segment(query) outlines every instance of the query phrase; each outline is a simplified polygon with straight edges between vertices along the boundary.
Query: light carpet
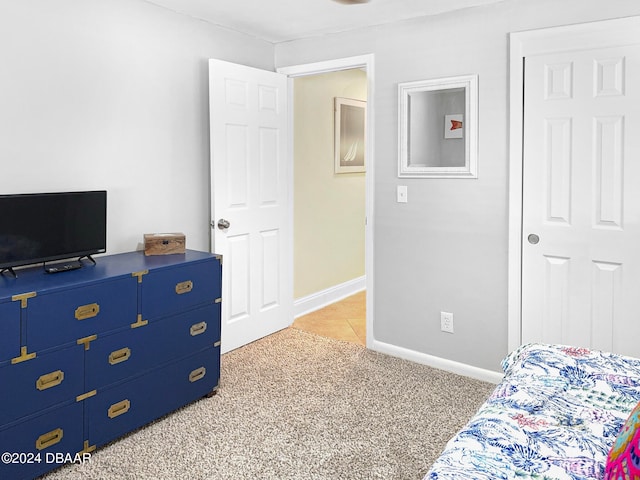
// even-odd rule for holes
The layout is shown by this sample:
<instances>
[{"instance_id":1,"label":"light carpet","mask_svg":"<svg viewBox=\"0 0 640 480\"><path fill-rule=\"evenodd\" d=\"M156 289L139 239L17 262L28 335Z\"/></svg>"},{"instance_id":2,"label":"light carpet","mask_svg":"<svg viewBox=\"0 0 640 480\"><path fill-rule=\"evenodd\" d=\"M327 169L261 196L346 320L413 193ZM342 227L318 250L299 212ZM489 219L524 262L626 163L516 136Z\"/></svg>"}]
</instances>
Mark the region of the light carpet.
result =
<instances>
[{"instance_id":1,"label":"light carpet","mask_svg":"<svg viewBox=\"0 0 640 480\"><path fill-rule=\"evenodd\" d=\"M90 463L65 466L45 476L46 480L89 479L278 479L322 480L345 479L421 479L452 436L466 423L493 389L493 385L368 350L356 344L330 339L289 328L222 356L221 381L217 396L202 399L94 452Z\"/></svg>"}]
</instances>

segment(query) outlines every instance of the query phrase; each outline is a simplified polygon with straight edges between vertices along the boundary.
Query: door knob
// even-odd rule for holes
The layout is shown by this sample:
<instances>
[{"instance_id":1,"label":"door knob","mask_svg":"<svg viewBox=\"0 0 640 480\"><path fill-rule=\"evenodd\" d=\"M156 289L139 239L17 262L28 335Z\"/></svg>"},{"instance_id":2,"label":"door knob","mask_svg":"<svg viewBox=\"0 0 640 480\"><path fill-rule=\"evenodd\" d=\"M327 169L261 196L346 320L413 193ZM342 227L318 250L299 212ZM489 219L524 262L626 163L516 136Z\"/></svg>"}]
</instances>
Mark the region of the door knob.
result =
<instances>
[{"instance_id":1,"label":"door knob","mask_svg":"<svg viewBox=\"0 0 640 480\"><path fill-rule=\"evenodd\" d=\"M529 234L527 238L528 242L533 245L539 243L540 239L538 235L536 234Z\"/></svg>"},{"instance_id":2,"label":"door knob","mask_svg":"<svg viewBox=\"0 0 640 480\"><path fill-rule=\"evenodd\" d=\"M227 229L230 227L230 222L227 220L222 218L218 220L217 224L218 228L222 230Z\"/></svg>"}]
</instances>

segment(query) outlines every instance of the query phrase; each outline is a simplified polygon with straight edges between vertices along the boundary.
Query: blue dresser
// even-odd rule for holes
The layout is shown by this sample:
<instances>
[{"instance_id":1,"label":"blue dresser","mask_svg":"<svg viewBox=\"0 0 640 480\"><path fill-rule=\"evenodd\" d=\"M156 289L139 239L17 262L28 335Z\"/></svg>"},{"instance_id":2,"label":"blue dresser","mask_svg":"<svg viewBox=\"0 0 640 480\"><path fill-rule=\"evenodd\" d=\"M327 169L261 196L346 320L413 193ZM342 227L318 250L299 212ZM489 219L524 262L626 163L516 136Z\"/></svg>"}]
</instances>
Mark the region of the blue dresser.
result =
<instances>
[{"instance_id":1,"label":"blue dresser","mask_svg":"<svg viewBox=\"0 0 640 480\"><path fill-rule=\"evenodd\" d=\"M40 266L17 271L18 277L0 276L0 473L0 478L30 479L70 461L80 462L97 448L186 404L217 391L220 372L221 257L207 253L188 250L184 255L144 256L143 251L98 257L96 265L88 264L81 269L54 274L46 274Z\"/></svg>"}]
</instances>

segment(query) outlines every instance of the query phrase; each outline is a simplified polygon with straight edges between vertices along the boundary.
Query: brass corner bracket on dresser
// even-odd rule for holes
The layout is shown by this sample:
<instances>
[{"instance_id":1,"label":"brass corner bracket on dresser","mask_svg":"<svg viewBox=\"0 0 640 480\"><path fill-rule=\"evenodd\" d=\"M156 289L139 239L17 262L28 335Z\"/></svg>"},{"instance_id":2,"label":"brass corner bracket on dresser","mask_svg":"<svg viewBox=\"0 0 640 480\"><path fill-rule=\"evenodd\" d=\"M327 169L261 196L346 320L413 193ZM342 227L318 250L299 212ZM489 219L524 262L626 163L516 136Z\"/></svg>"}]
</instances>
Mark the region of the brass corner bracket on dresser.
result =
<instances>
[{"instance_id":1,"label":"brass corner bracket on dresser","mask_svg":"<svg viewBox=\"0 0 640 480\"><path fill-rule=\"evenodd\" d=\"M134 272L131 274L133 277L137 277L137 279L138 283L142 283L142 278L143 276L148 274L150 270L146 269L145 270Z\"/></svg>"},{"instance_id":2,"label":"brass corner bracket on dresser","mask_svg":"<svg viewBox=\"0 0 640 480\"><path fill-rule=\"evenodd\" d=\"M12 301L20 301L21 303L21 308L23 309L27 308L28 303L28 299L36 297L37 293L33 291L25 293L11 296Z\"/></svg>"},{"instance_id":3,"label":"brass corner bracket on dresser","mask_svg":"<svg viewBox=\"0 0 640 480\"><path fill-rule=\"evenodd\" d=\"M16 364L36 358L36 352L28 353L27 354L28 351L26 346L21 346L21 352L20 356L11 359L11 364Z\"/></svg>"}]
</instances>

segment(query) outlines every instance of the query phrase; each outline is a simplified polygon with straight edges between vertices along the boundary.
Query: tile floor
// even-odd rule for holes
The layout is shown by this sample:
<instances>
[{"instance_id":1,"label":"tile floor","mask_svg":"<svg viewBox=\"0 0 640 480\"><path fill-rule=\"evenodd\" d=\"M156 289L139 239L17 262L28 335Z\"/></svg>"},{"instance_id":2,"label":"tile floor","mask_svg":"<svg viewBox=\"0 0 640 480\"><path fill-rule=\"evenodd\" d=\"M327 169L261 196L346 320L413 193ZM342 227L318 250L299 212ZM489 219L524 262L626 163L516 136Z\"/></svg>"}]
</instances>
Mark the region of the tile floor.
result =
<instances>
[{"instance_id":1,"label":"tile floor","mask_svg":"<svg viewBox=\"0 0 640 480\"><path fill-rule=\"evenodd\" d=\"M323 336L357 343L364 346L366 342L366 292L363 291L324 308L297 318L291 327L296 328Z\"/></svg>"}]
</instances>

